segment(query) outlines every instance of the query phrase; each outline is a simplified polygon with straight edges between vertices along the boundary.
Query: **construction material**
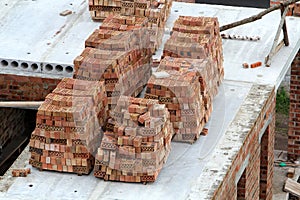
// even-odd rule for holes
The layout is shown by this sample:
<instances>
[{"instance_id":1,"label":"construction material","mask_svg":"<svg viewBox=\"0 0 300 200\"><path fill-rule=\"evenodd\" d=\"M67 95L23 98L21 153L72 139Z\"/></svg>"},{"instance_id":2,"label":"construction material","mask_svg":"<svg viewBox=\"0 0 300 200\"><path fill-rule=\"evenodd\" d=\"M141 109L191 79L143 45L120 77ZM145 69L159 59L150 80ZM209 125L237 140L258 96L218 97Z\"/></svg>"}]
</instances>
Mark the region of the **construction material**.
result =
<instances>
[{"instance_id":1,"label":"construction material","mask_svg":"<svg viewBox=\"0 0 300 200\"><path fill-rule=\"evenodd\" d=\"M140 99L122 96L119 100L117 105L112 112L112 117L108 122L102 141L97 153L96 158L94 173L95 176L107 180L129 182L154 182L167 158L170 151L170 144L173 133L170 121L170 116L165 105L160 105L157 100Z\"/></svg>"},{"instance_id":2,"label":"construction material","mask_svg":"<svg viewBox=\"0 0 300 200\"><path fill-rule=\"evenodd\" d=\"M0 107L4 107L21 108L33 108L37 109L43 102L44 101L3 101L1 102L0 103Z\"/></svg>"},{"instance_id":3,"label":"construction material","mask_svg":"<svg viewBox=\"0 0 300 200\"><path fill-rule=\"evenodd\" d=\"M271 64L271 60L273 57L280 49L283 45L282 45L284 42L285 46L288 46L289 44L288 37L287 33L286 22L285 18L288 10L288 7L285 7L281 6L281 19L276 33L272 47L269 54L266 56L265 61L266 66L269 67ZM280 38L281 28L283 31L283 39L278 45L279 36Z\"/></svg>"},{"instance_id":4,"label":"construction material","mask_svg":"<svg viewBox=\"0 0 300 200\"><path fill-rule=\"evenodd\" d=\"M31 172L30 168L25 168L27 169L13 169L12 172L12 176L15 177L27 177L27 175L31 173Z\"/></svg>"},{"instance_id":5,"label":"construction material","mask_svg":"<svg viewBox=\"0 0 300 200\"><path fill-rule=\"evenodd\" d=\"M248 67L249 69L249 64L248 63L244 63L242 64L243 68L247 69Z\"/></svg>"},{"instance_id":6,"label":"construction material","mask_svg":"<svg viewBox=\"0 0 300 200\"><path fill-rule=\"evenodd\" d=\"M288 168L288 170L287 174L286 174L288 178L294 178L295 172L295 168Z\"/></svg>"},{"instance_id":7,"label":"construction material","mask_svg":"<svg viewBox=\"0 0 300 200\"><path fill-rule=\"evenodd\" d=\"M288 177L285 183L284 188L283 190L292 194L298 197L300 197L300 184L297 182L289 178Z\"/></svg>"},{"instance_id":8,"label":"construction material","mask_svg":"<svg viewBox=\"0 0 300 200\"><path fill-rule=\"evenodd\" d=\"M80 174L87 174L92 170L94 162L94 154L100 142L102 135L101 127L106 120L106 104L104 83L96 81L87 81L64 78L58 85L56 89L46 97L45 101L39 108L37 115L36 128L32 134L29 145L31 154L29 164L42 170L49 170L69 172Z\"/></svg>"},{"instance_id":9,"label":"construction material","mask_svg":"<svg viewBox=\"0 0 300 200\"><path fill-rule=\"evenodd\" d=\"M262 66L262 62L256 62L254 63L253 63L249 66L252 68L256 68Z\"/></svg>"},{"instance_id":10,"label":"construction material","mask_svg":"<svg viewBox=\"0 0 300 200\"><path fill-rule=\"evenodd\" d=\"M289 0L277 5L275 5L255 15L229 24L221 26L220 28L220 32L236 27L241 25L255 21L260 19L265 15L269 13L282 8L300 1L300 0Z\"/></svg>"},{"instance_id":11,"label":"construction material","mask_svg":"<svg viewBox=\"0 0 300 200\"><path fill-rule=\"evenodd\" d=\"M175 22L173 28L171 37L167 41L164 46L163 57L168 56L182 58L204 59L210 56L215 63L214 64L218 70L215 76L222 80L224 76L223 62L222 41L220 34L219 28L219 24L217 18L203 17L196 17L180 16Z\"/></svg>"},{"instance_id":12,"label":"construction material","mask_svg":"<svg viewBox=\"0 0 300 200\"><path fill-rule=\"evenodd\" d=\"M241 40L256 41L260 40L260 37L258 36L243 36L232 34L228 34L222 33L221 35L222 39L230 39Z\"/></svg>"},{"instance_id":13,"label":"construction material","mask_svg":"<svg viewBox=\"0 0 300 200\"><path fill-rule=\"evenodd\" d=\"M72 14L72 11L70 10L66 10L62 12L61 11L60 16L66 16Z\"/></svg>"},{"instance_id":14,"label":"construction material","mask_svg":"<svg viewBox=\"0 0 300 200\"><path fill-rule=\"evenodd\" d=\"M151 34L151 46L148 46L148 48L151 48L153 53L157 50L160 45L162 41L162 38L164 31L165 24L170 12L170 9L172 4L172 0L167 0L156 2L158 1L146 0L136 0L132 1L122 0L117 0L105 1L101 0L99 1L93 0L89 0L89 7L91 15L94 20L102 20L108 17L115 15L121 15L132 19L129 21L134 21L134 17L146 18L147 22L146 26ZM119 24L125 25L124 21ZM125 26L121 26L122 28Z\"/></svg>"},{"instance_id":15,"label":"construction material","mask_svg":"<svg viewBox=\"0 0 300 200\"><path fill-rule=\"evenodd\" d=\"M181 16L175 21L171 36L165 44L163 52L163 57L156 73L161 73L158 75L154 74L148 81L145 98L152 99L157 99L161 103L166 105L170 113L170 118L173 125L175 135L173 141L187 142L192 143L199 138L200 133L207 134L207 131L202 131L210 116L212 111L212 103L213 97L217 94L218 88L224 76L222 47L222 43L219 29L218 20L215 18ZM164 73L169 75L163 75Z\"/></svg>"},{"instance_id":16,"label":"construction material","mask_svg":"<svg viewBox=\"0 0 300 200\"><path fill-rule=\"evenodd\" d=\"M159 100L159 102L166 105L170 113L170 118L173 125L175 135L173 139L175 141L187 142L192 143L199 138L201 132L208 120L212 111L212 99L217 93L217 86L220 81L215 74L218 74L216 66L213 66L213 61L209 59L197 59L179 58L165 57L161 62L157 70L157 72L170 74L162 79L153 75L148 81L145 98Z\"/></svg>"}]
</instances>

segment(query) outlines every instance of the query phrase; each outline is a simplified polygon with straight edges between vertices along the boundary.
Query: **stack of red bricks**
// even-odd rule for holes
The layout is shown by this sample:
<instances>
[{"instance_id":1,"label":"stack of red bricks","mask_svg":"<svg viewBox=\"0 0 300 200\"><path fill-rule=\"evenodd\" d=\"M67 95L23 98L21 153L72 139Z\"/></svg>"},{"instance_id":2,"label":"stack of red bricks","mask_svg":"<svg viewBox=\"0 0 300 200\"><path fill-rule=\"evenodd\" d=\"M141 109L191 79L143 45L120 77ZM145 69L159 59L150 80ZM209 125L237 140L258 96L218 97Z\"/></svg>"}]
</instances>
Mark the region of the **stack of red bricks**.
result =
<instances>
[{"instance_id":1,"label":"stack of red bricks","mask_svg":"<svg viewBox=\"0 0 300 200\"><path fill-rule=\"evenodd\" d=\"M159 100L160 103L165 104L168 109L170 113L170 120L173 125L175 135L173 138L174 141L179 141L193 143L199 136L205 124L205 108L203 103L203 99L201 95L201 88L198 75L196 71L186 71L168 70L160 69L161 65L160 65L157 72L149 79L147 86L145 97L146 98ZM163 79L155 75L160 73L162 72L166 74Z\"/></svg>"},{"instance_id":2,"label":"stack of red bricks","mask_svg":"<svg viewBox=\"0 0 300 200\"><path fill-rule=\"evenodd\" d=\"M156 99L161 103L166 105L170 113L170 117L175 132L174 141L188 142L192 143L199 138L200 133L207 134L203 129L206 122L207 123L212 111L212 101L224 76L222 50L222 43L219 31L218 22L216 18L190 17L186 17L180 16L175 23L173 30L172 35L165 45L163 58L155 74L151 76L150 80L148 81L145 98Z\"/></svg>"},{"instance_id":3,"label":"stack of red bricks","mask_svg":"<svg viewBox=\"0 0 300 200\"><path fill-rule=\"evenodd\" d=\"M148 20L144 17L126 16L117 15L106 18L98 30L95 30L86 41L86 48L81 55L76 58L74 62L75 69L74 78L86 80L102 80L105 82L105 86L108 99L109 110L115 105L117 100L120 95L136 96L141 91L143 86L146 85L147 81L150 77L151 73L151 63L152 61L150 49L148 48L150 44L150 39L149 32L142 27L146 27Z\"/></svg>"},{"instance_id":4,"label":"stack of red bricks","mask_svg":"<svg viewBox=\"0 0 300 200\"><path fill-rule=\"evenodd\" d=\"M169 16L170 9L172 4L171 0L158 1L150 0L111 0L107 1L103 0L89 0L89 9L91 15L94 20L102 20L110 15L115 14L120 14L130 16L140 16L145 17L154 18L158 17L160 22L165 22L168 14Z\"/></svg>"},{"instance_id":5,"label":"stack of red bricks","mask_svg":"<svg viewBox=\"0 0 300 200\"><path fill-rule=\"evenodd\" d=\"M217 95L218 91L218 85L220 84L220 80L215 76L218 72L216 67L213 66L214 62L209 57L205 59L197 59L181 58L165 57L161 62L157 71L163 71L174 70L179 71L184 74L191 71L196 72L197 79L200 83L200 89L203 102L202 103L205 108L204 120L206 124L210 115L212 111L212 102L213 98Z\"/></svg>"},{"instance_id":6,"label":"stack of red bricks","mask_svg":"<svg viewBox=\"0 0 300 200\"><path fill-rule=\"evenodd\" d=\"M108 50L128 51L135 50L147 50L149 47L150 37L147 31L146 26L147 28L148 19L144 17L113 15L115 16L110 16L104 20L100 28L95 30L88 38L85 43L86 47L91 47L99 49Z\"/></svg>"},{"instance_id":7,"label":"stack of red bricks","mask_svg":"<svg viewBox=\"0 0 300 200\"><path fill-rule=\"evenodd\" d=\"M145 18L148 20L146 26L151 35L151 44L152 54L159 47L162 41L163 34L166 21L169 15L172 2L171 0L167 0L156 2L158 1L146 0L139 0L129 1L123 0L119 1L113 0L109 1L95 0L91 0L89 3L90 12L93 19L104 19L111 16L112 14L116 15L120 14L125 17L134 19L135 16L141 18ZM124 22L121 22L121 31L125 31L129 29L127 29Z\"/></svg>"},{"instance_id":8,"label":"stack of red bricks","mask_svg":"<svg viewBox=\"0 0 300 200\"><path fill-rule=\"evenodd\" d=\"M94 20L101 20L115 13L120 13L121 11L121 0L108 0L110 1L104 0L89 0L89 9L91 16Z\"/></svg>"},{"instance_id":9,"label":"stack of red bricks","mask_svg":"<svg viewBox=\"0 0 300 200\"><path fill-rule=\"evenodd\" d=\"M64 78L58 85L56 89L46 97L45 101L40 107L37 114L36 124L36 128L32 134L30 141L30 150L31 154L30 163L31 165L40 169L77 173L78 174L87 174L92 170L94 162L93 152L95 153L99 145L102 136L101 127L105 122L106 104L105 90L103 82L77 80L68 78Z\"/></svg>"},{"instance_id":10,"label":"stack of red bricks","mask_svg":"<svg viewBox=\"0 0 300 200\"><path fill-rule=\"evenodd\" d=\"M197 59L203 59L209 57L211 57L215 64L218 70L218 74L214 74L221 80L224 76L223 61L222 44L222 40L220 35L219 24L217 18L203 17L197 17L181 16L175 21L173 29L172 34L168 41L165 43L163 56L180 57L190 58Z\"/></svg>"},{"instance_id":11,"label":"stack of red bricks","mask_svg":"<svg viewBox=\"0 0 300 200\"><path fill-rule=\"evenodd\" d=\"M165 105L161 104L156 100L143 99L121 96L116 107L112 112L112 117L108 122L102 141L97 153L96 157L94 173L95 176L106 180L130 182L151 182L155 181L161 169L167 158L170 151L170 144L173 131L169 113Z\"/></svg>"}]
</instances>

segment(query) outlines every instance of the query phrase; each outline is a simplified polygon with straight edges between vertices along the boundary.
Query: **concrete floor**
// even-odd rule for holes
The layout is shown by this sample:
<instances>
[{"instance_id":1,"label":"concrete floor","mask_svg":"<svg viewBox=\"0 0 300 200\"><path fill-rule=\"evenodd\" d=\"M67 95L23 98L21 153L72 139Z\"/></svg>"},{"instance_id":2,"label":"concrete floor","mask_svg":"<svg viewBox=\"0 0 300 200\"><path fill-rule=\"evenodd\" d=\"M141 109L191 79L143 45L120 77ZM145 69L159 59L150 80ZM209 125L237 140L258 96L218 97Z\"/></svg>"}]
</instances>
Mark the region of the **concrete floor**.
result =
<instances>
[{"instance_id":1,"label":"concrete floor","mask_svg":"<svg viewBox=\"0 0 300 200\"><path fill-rule=\"evenodd\" d=\"M138 198L143 199L185 199L194 186L194 194L198 195L197 183L201 182L210 183L215 179L199 180L199 176L208 164L212 162L209 157L213 154L220 161L229 157L221 150L217 151L216 146L232 121L252 85L256 83L267 84L278 87L283 78L300 46L300 18L288 17L287 24L290 41L290 46L282 48L272 61L272 65L268 68L263 66L255 69L242 69L242 63L246 62L251 63L264 60L265 56L269 53L279 22L280 16L279 11L270 14L255 22L226 31L226 33L253 36L260 36L261 40L257 42L229 40L223 40L225 77L225 82L220 86L220 91L214 102L214 110L208 126L209 130L208 136L200 138L194 145L176 143L172 144L173 150L156 183L146 185L136 184L126 184L114 182L107 182L94 178L92 174L80 177L73 174L64 174L53 172L40 172L36 169L26 178L12 178L9 171L0 183L1 192L0 199L106 199L134 199ZM168 34L178 16L183 15L217 17L222 25L248 17L261 11L261 9L193 4L180 3L174 2L172 8L171 14L167 24L166 34ZM77 33L83 33L88 35L90 30L85 30L85 23L90 24L89 29L97 26L86 18L82 19L77 12L77 21L68 21L68 29L61 29L65 39L59 40L59 44L53 46L46 49L51 55L42 57L36 56L37 60L47 58L47 62L60 62L67 64L72 64L74 57L70 56L63 56L67 49L61 49L66 41L73 42L70 48L79 41ZM55 3L51 0L33 1L39 5L39 11L23 13L29 22L32 18L38 21L43 20L48 23L39 23L43 29L30 28L37 33L52 36L64 25L66 19L52 20L51 16L59 18L59 13L69 5L71 1L67 0L60 1L60 7L50 7ZM22 28L29 28L25 25L19 27L14 24L6 23L11 19L19 25L20 14L15 16L15 12L7 12L7 8L0 6L1 13L7 14L0 14L0 27L10 27L22 33ZM39 52L41 46L30 46L30 41L34 41L34 34L23 41L29 40L22 44L24 49L30 48L32 52ZM22 167L28 163L28 148L16 162L14 167ZM11 5L13 10L20 12L30 1L14 0L15 5ZM76 2L77 8L87 17L87 1ZM13 37L10 31L0 33L0 40L10 40L9 36ZM19 42L12 37L10 51L13 52L17 47ZM219 164L216 168L221 173L227 167ZM44 37L38 38L43 45L48 45ZM7 52L0 52L0 58L8 57ZM5 49L9 42L0 44L0 49ZM79 19L80 23L75 30L72 24L76 25ZM80 52L81 46L77 46L76 51ZM0 70L0 73L8 73L8 71ZM54 57L58 52L61 56ZM51 29L51 23L56 24ZM16 55L11 59L17 59ZM10 73L16 73L13 69ZM11 1L5 0L6 4ZM27 60L34 59L26 57ZM81 38L80 43L84 43Z\"/></svg>"},{"instance_id":2,"label":"concrete floor","mask_svg":"<svg viewBox=\"0 0 300 200\"><path fill-rule=\"evenodd\" d=\"M287 175L288 167L281 167L275 166L274 168L273 187L273 199L276 200L287 200L289 196L289 194L288 193L283 191L284 185L287 178L286 173ZM287 151L275 150L275 161L278 160L287 160ZM300 169L298 166L295 171L295 175L293 178L293 180L297 181L297 180L300 175Z\"/></svg>"}]
</instances>

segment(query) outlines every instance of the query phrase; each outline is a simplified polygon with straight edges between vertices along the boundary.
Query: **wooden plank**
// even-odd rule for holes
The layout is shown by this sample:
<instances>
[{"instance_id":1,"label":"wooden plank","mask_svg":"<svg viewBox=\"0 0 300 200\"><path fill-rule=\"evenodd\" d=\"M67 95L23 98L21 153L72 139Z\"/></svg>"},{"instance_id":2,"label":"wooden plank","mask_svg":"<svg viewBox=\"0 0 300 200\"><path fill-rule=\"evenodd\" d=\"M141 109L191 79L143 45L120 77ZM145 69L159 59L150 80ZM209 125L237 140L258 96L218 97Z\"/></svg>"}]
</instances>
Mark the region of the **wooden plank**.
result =
<instances>
[{"instance_id":1,"label":"wooden plank","mask_svg":"<svg viewBox=\"0 0 300 200\"><path fill-rule=\"evenodd\" d=\"M285 19L288 9L288 8L287 6L282 14L280 23L278 27L277 32L275 36L273 44L270 52L266 58L265 59L265 63L267 67L270 67L271 63L271 60L273 57L277 52L276 51L276 47L278 50L277 46L281 31L283 28L283 24L284 26Z\"/></svg>"},{"instance_id":2,"label":"wooden plank","mask_svg":"<svg viewBox=\"0 0 300 200\"><path fill-rule=\"evenodd\" d=\"M3 101L1 102L0 100L0 107L6 107L23 108L36 109L44 102L42 101Z\"/></svg>"},{"instance_id":3,"label":"wooden plank","mask_svg":"<svg viewBox=\"0 0 300 200\"><path fill-rule=\"evenodd\" d=\"M289 178L288 178L285 183L284 187L284 191L288 192L298 197L300 197L300 184L297 182Z\"/></svg>"}]
</instances>

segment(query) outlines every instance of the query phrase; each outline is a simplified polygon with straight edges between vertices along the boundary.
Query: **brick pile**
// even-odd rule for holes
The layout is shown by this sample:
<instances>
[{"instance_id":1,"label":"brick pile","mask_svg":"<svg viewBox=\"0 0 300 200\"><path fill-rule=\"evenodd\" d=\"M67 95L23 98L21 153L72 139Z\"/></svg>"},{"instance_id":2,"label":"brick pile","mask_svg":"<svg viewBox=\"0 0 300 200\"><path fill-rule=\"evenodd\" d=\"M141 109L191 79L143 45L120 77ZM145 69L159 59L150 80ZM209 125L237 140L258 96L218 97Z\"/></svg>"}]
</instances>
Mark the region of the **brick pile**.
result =
<instances>
[{"instance_id":1,"label":"brick pile","mask_svg":"<svg viewBox=\"0 0 300 200\"><path fill-rule=\"evenodd\" d=\"M164 0L159 2L150 0L151 1L145 0L123 1L124 0L119 1L113 0L109 1L95 0L91 0L89 3L89 7L92 18L96 20L99 19L111 18L112 15L116 15L125 17L132 18L131 22L134 21L135 17L148 19L146 23L148 30L151 35L151 44L152 54L159 47L162 41L163 34L166 21L169 15L172 2L171 0ZM125 25L125 21L120 23L122 31L126 31L128 30ZM106 23L105 19L103 23Z\"/></svg>"},{"instance_id":2,"label":"brick pile","mask_svg":"<svg viewBox=\"0 0 300 200\"><path fill-rule=\"evenodd\" d=\"M33 166L41 169L67 172L71 172L79 174L87 174L92 170L94 162L94 154L100 142L102 135L101 127L105 123L106 104L104 82L76 80L68 78L64 78L58 85L56 89L46 97L45 102L39 107L36 122L36 128L32 134L29 145L30 147L31 157L29 163Z\"/></svg>"},{"instance_id":3,"label":"brick pile","mask_svg":"<svg viewBox=\"0 0 300 200\"><path fill-rule=\"evenodd\" d=\"M172 1L170 0L155 1L151 0L111 0L107 1L103 0L89 0L89 8L91 16L94 20L102 20L109 16L115 14L120 14L130 16L140 16L149 18L151 22L152 21L158 24L163 23L167 20L166 19L169 14L172 3Z\"/></svg>"},{"instance_id":4,"label":"brick pile","mask_svg":"<svg viewBox=\"0 0 300 200\"><path fill-rule=\"evenodd\" d=\"M113 15L115 16L110 16L104 20L101 26L93 32L85 42L85 46L99 49L108 50L130 51L136 49L142 50L143 49L148 49L149 47L150 38L146 28L147 27L148 19L144 17Z\"/></svg>"},{"instance_id":5,"label":"brick pile","mask_svg":"<svg viewBox=\"0 0 300 200\"><path fill-rule=\"evenodd\" d=\"M214 74L221 80L223 79L224 75L223 63L222 40L220 35L219 24L217 18L203 17L199 17L181 16L175 21L171 37L167 41L164 46L163 57L167 56L176 57L181 57L197 59L203 59L209 57L211 57L215 64L218 70L218 74Z\"/></svg>"},{"instance_id":6,"label":"brick pile","mask_svg":"<svg viewBox=\"0 0 300 200\"><path fill-rule=\"evenodd\" d=\"M156 100L143 99L121 96L116 107L112 112L113 117L109 120L100 146L96 155L94 174L97 177L107 180L129 182L151 182L155 181L170 152L170 144L172 136L172 125L169 118L169 113L165 105L161 104Z\"/></svg>"},{"instance_id":7,"label":"brick pile","mask_svg":"<svg viewBox=\"0 0 300 200\"><path fill-rule=\"evenodd\" d=\"M198 138L207 121L212 108L210 102L206 102L206 105L201 94L201 87L205 90L204 84L200 85L200 80L199 72L195 71L188 71L189 65L192 69L194 66L185 62L186 70L165 70L175 65L180 66L180 60L174 60L170 56L161 61L165 64L162 64L158 67L158 71L148 81L145 98L152 99L157 99L161 103L166 105L170 113L170 120L173 125L175 135L172 140L177 141L193 143ZM162 78L155 75L163 71L167 75ZM171 65L163 65L168 63L167 59L171 60Z\"/></svg>"},{"instance_id":8,"label":"brick pile","mask_svg":"<svg viewBox=\"0 0 300 200\"><path fill-rule=\"evenodd\" d=\"M155 74L151 76L148 82L145 97L149 99L157 99L161 103L166 105L170 113L170 118L173 125L175 135L173 140L192 143L199 138L201 132L205 136L208 132L202 128L207 123L212 111L212 100L218 91L218 87L223 79L224 75L222 49L222 43L220 35L218 22L216 18L192 17L188 17L180 16L174 25L171 37L165 44L163 58Z\"/></svg>"},{"instance_id":9,"label":"brick pile","mask_svg":"<svg viewBox=\"0 0 300 200\"><path fill-rule=\"evenodd\" d=\"M116 15L106 18L100 28L94 31L85 42L87 48L74 61L74 66L75 70L74 74L74 78L79 79L96 81L100 80L105 82L105 87L107 96L109 110L115 106L120 95L135 96L140 93L143 87L147 82L151 74L151 67L152 59L149 47L150 43L150 37L148 29L143 29L147 24L148 20L144 17L126 16Z\"/></svg>"},{"instance_id":10,"label":"brick pile","mask_svg":"<svg viewBox=\"0 0 300 200\"><path fill-rule=\"evenodd\" d=\"M99 29L96 29L85 42L86 47L101 48L105 48L102 46L106 46L110 45L112 49L121 48L125 48L122 46L120 46L120 41L129 41L136 45L138 44L138 48L150 49L152 54L158 47L162 41L163 33L163 29L153 25L146 17L132 16L125 16L118 14L112 15L106 18L103 22ZM111 40L105 42L109 42L112 44L102 44L105 40L110 38ZM120 40L121 36L125 39ZM150 44L149 41L149 35L150 37ZM134 31L134 34L130 33ZM137 40L139 42L133 42ZM128 45L125 47L129 48ZM127 43L123 44L126 45Z\"/></svg>"}]
</instances>

